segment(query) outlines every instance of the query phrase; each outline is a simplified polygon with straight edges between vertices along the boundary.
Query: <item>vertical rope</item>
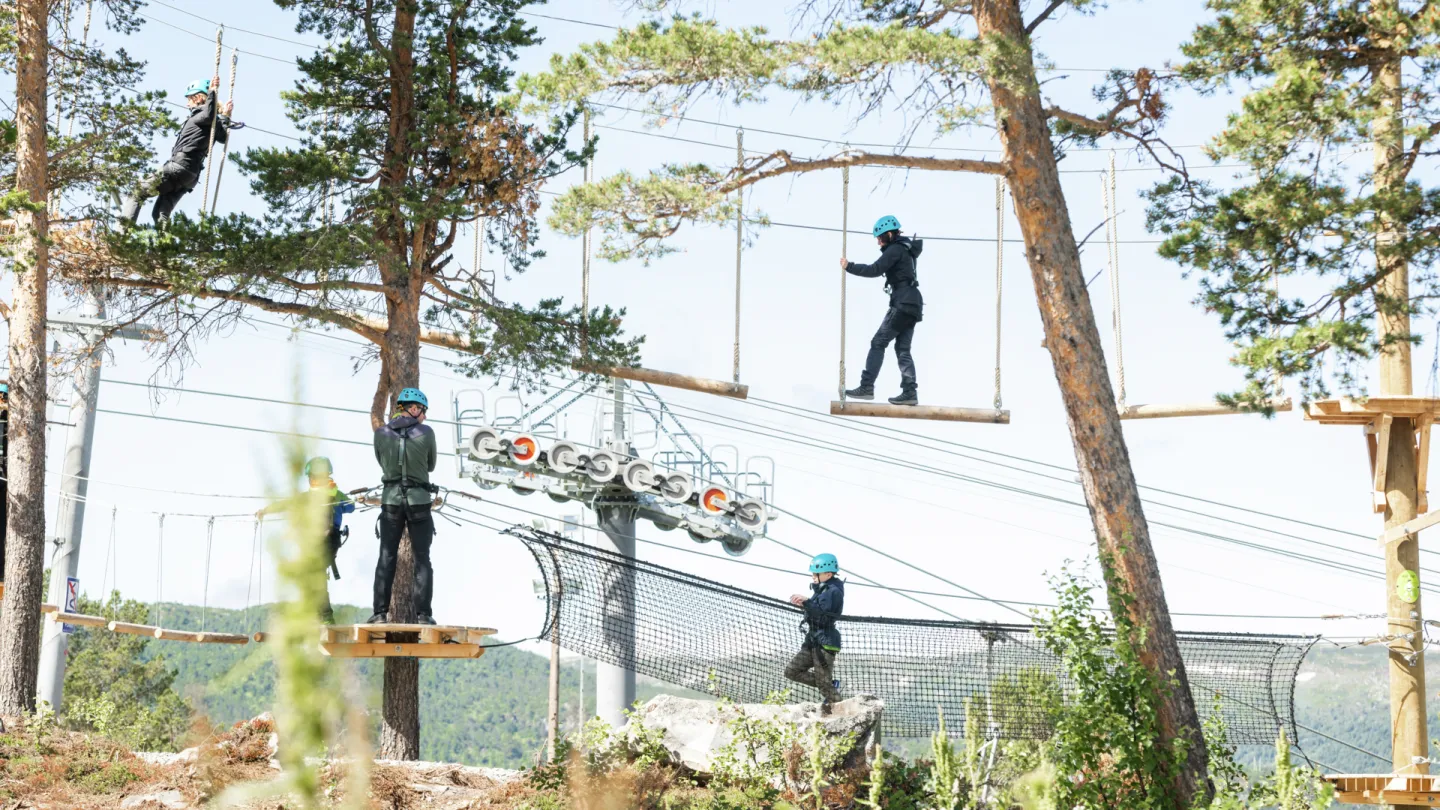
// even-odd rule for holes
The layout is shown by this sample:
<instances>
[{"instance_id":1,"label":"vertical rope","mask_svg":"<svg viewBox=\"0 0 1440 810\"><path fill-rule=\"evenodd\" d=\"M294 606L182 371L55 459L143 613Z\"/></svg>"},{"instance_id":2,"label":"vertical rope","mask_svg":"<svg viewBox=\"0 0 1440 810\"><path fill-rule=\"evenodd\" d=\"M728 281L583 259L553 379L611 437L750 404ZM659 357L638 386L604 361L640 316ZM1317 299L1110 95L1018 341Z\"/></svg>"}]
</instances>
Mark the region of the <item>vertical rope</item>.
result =
<instances>
[{"instance_id":1,"label":"vertical rope","mask_svg":"<svg viewBox=\"0 0 1440 810\"><path fill-rule=\"evenodd\" d=\"M995 187L996 217L996 289L995 312L995 355L994 378L994 408L998 410L1002 409L1002 371L1001 358L1003 271L1004 231L1004 203L1006 192L1005 180L997 176Z\"/></svg>"},{"instance_id":2,"label":"vertical rope","mask_svg":"<svg viewBox=\"0 0 1440 810\"><path fill-rule=\"evenodd\" d=\"M840 341L839 380L839 398L843 405L845 400L846 380L846 312L847 308L846 287L846 269L842 267L840 277ZM849 165L842 166L842 227L841 231L842 249L842 259L848 258L848 208L849 186Z\"/></svg>"},{"instance_id":3,"label":"vertical rope","mask_svg":"<svg viewBox=\"0 0 1440 810\"><path fill-rule=\"evenodd\" d=\"M252 586L255 582L256 576L256 565L257 553L260 545L261 529L262 524L260 519L256 518L253 525L252 548L252 554L249 567L247 571L247 587L244 619L247 635L254 629L250 619L250 613L252 590Z\"/></svg>"},{"instance_id":4,"label":"vertical rope","mask_svg":"<svg viewBox=\"0 0 1440 810\"><path fill-rule=\"evenodd\" d=\"M1116 188L1115 152L1111 150L1109 157L1108 175L1102 174L1102 192L1106 222L1106 236L1108 260L1108 271L1112 301L1112 325L1114 337L1117 375L1117 405L1122 411L1126 406L1126 387L1123 354L1123 338L1119 270L1118 241L1118 204Z\"/></svg>"},{"instance_id":5,"label":"vertical rope","mask_svg":"<svg viewBox=\"0 0 1440 810\"><path fill-rule=\"evenodd\" d=\"M156 626L162 626L161 617L161 604L163 596L163 551L165 514L161 513L158 518L157 561L157 588L154 612Z\"/></svg>"},{"instance_id":6,"label":"vertical rope","mask_svg":"<svg viewBox=\"0 0 1440 810\"><path fill-rule=\"evenodd\" d=\"M737 188L736 213L735 300L734 340L733 351L733 381L738 384L740 380L741 293L741 279L744 213L743 202L743 188ZM737 181L743 169L744 163L743 140L744 128L736 128L736 167Z\"/></svg>"},{"instance_id":7,"label":"vertical rope","mask_svg":"<svg viewBox=\"0 0 1440 810\"><path fill-rule=\"evenodd\" d=\"M93 7L94 0L88 0L86 10L85 19L82 30L82 49L88 46L88 32L92 21ZM75 124L75 105L72 104L68 122L66 135L67 139L73 137L73 133ZM68 40L68 18L66 27L67 31L67 42Z\"/></svg>"},{"instance_id":8,"label":"vertical rope","mask_svg":"<svg viewBox=\"0 0 1440 810\"><path fill-rule=\"evenodd\" d=\"M116 540L117 536L116 523L118 507L112 505L112 510L105 562L102 571L102 585L100 591L100 599L102 606L108 602L108 584L111 580L112 566L118 566L116 551Z\"/></svg>"},{"instance_id":9,"label":"vertical rope","mask_svg":"<svg viewBox=\"0 0 1440 810\"><path fill-rule=\"evenodd\" d=\"M588 223L582 237L582 282L581 345L582 357L588 356L589 298L590 294L591 228ZM589 147L591 136L591 116L587 106L583 115L583 139L585 148ZM582 168L582 182L588 185L591 181L593 174L592 160L587 158Z\"/></svg>"},{"instance_id":10,"label":"vertical rope","mask_svg":"<svg viewBox=\"0 0 1440 810\"><path fill-rule=\"evenodd\" d=\"M207 629L208 613L208 585L210 576L215 518L211 516L207 522L207 530L206 551L204 580L202 596L202 620L201 629L202 633Z\"/></svg>"},{"instance_id":11,"label":"vertical rope","mask_svg":"<svg viewBox=\"0 0 1440 810\"><path fill-rule=\"evenodd\" d=\"M206 212L205 202L209 197L210 180L213 161L209 159L213 151L213 147L218 120L218 88L211 87L211 92L215 94L217 108L213 117L210 129L206 155L206 170L204 186L201 197L201 213L203 217ZM223 48L222 42L223 34L223 25L217 28L213 77L219 75Z\"/></svg>"},{"instance_id":12,"label":"vertical rope","mask_svg":"<svg viewBox=\"0 0 1440 810\"><path fill-rule=\"evenodd\" d=\"M222 152L216 175L215 192L210 204L210 214L213 215L218 205L218 200L223 172L228 154L228 136L226 142L222 144ZM233 46L230 67L229 84L227 102L233 102L234 98L238 52ZM218 125L218 91L217 94L217 109L215 119L212 123L211 139L213 148L214 132Z\"/></svg>"}]
</instances>

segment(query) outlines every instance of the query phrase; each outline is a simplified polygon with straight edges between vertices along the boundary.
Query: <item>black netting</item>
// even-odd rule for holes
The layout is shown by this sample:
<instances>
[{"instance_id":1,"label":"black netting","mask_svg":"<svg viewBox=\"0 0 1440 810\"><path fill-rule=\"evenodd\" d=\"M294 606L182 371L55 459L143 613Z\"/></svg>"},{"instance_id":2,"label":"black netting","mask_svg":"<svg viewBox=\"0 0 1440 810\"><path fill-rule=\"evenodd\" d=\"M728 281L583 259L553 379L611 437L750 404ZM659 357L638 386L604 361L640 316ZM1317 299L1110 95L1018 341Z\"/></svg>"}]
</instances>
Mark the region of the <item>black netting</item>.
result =
<instances>
[{"instance_id":1,"label":"black netting","mask_svg":"<svg viewBox=\"0 0 1440 810\"><path fill-rule=\"evenodd\" d=\"M797 700L819 699L812 689L788 682L781 672L800 646L802 612L788 603L535 530L514 530L534 553L549 594L548 639L557 631L564 649L682 687L725 696L740 702L759 702L775 691L793 687ZM836 621L844 640L835 673L845 694L871 693L885 700L885 733L897 736L926 736L938 728L937 708L944 711L947 729L960 734L969 713L1007 739L1042 739L1049 736L1048 708L1069 688L1058 660L1042 646L1031 626L847 616ZM1293 691L1296 673L1313 639L1304 637L1180 632L1180 647L1197 705L1203 716L1219 708L1228 724L1232 744L1272 744L1282 724L1294 741Z\"/></svg>"}]
</instances>

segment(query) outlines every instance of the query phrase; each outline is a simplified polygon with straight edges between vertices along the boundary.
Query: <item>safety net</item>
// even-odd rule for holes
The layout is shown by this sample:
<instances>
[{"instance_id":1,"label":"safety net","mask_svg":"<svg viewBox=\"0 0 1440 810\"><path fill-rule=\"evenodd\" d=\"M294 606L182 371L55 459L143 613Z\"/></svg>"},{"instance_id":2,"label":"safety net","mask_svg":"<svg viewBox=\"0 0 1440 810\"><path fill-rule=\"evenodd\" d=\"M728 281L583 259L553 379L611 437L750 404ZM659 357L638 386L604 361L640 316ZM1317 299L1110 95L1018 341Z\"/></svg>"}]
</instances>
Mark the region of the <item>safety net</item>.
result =
<instances>
[{"instance_id":1,"label":"safety net","mask_svg":"<svg viewBox=\"0 0 1440 810\"><path fill-rule=\"evenodd\" d=\"M547 639L557 638L564 649L678 686L743 702L760 702L779 690L793 689L792 700L818 700L818 692L784 679L783 670L800 646L802 611L789 603L530 528L511 529L533 552L548 593ZM884 734L907 737L926 736L938 729L942 710L947 730L961 734L967 717L979 712L980 728L1003 739L1049 738L1054 709L1071 688L1060 660L1048 651L1031 625L887 618L844 615L835 622L843 637L843 650L836 658L835 675L845 696L869 693L885 700ZM1273 744L1281 727L1295 740L1293 693L1297 671L1313 640L1307 637L1214 633L1179 633L1179 644L1198 709L1205 715L1221 712L1233 744Z\"/></svg>"}]
</instances>

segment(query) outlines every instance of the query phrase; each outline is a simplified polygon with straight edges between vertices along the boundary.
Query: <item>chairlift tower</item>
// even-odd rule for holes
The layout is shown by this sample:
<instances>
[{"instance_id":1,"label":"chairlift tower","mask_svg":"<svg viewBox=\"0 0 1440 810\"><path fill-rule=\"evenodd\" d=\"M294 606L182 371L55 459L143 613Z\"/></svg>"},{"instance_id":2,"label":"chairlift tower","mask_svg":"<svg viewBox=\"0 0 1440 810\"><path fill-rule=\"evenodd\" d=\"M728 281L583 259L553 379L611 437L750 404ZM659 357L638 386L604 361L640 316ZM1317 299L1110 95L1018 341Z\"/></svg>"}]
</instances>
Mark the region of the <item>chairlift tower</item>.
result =
<instances>
[{"instance_id":1,"label":"chairlift tower","mask_svg":"<svg viewBox=\"0 0 1440 810\"><path fill-rule=\"evenodd\" d=\"M595 511L595 522L614 551L635 558L637 524L641 518L666 531L682 528L699 544L718 541L728 555L744 555L773 518L775 463L768 457L752 457L742 464L738 448L727 444L706 448L648 383L634 391L624 379L577 376L532 408L518 395L501 396L488 408L482 391L458 391L453 398L459 475L490 491L503 486L522 496L542 492L558 503L576 502ZM625 723L624 711L635 702L635 570L618 565L603 581L604 641L617 665L596 662L596 716L617 728ZM570 439L564 429L567 409L588 398L597 405L588 444Z\"/></svg>"}]
</instances>

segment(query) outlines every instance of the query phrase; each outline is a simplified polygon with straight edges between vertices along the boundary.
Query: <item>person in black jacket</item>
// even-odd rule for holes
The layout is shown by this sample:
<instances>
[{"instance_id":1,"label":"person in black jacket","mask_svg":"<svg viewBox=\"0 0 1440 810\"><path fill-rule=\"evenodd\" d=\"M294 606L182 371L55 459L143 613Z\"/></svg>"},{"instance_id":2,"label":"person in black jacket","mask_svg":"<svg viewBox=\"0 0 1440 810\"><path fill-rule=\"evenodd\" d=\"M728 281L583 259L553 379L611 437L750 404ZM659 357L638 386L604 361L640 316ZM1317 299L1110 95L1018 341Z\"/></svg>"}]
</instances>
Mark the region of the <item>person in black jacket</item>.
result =
<instances>
[{"instance_id":1,"label":"person in black jacket","mask_svg":"<svg viewBox=\"0 0 1440 810\"><path fill-rule=\"evenodd\" d=\"M888 311L873 338L859 386L845 391L847 398L871 401L874 397L874 385L883 364L885 350L893 340L902 380L901 394L888 400L893 405L918 405L916 374L911 348L915 325L923 319L923 300L917 282L917 260L923 248L923 241L901 236L900 223L894 216L886 215L876 222L873 232L882 250L880 258L873 264L858 264L841 257L841 266L848 273L867 278L885 276L886 290L890 295Z\"/></svg>"},{"instance_id":2,"label":"person in black jacket","mask_svg":"<svg viewBox=\"0 0 1440 810\"><path fill-rule=\"evenodd\" d=\"M181 198L196 186L210 149L212 124L214 129L214 142L227 143L233 102L218 103L216 92L219 79L218 75L211 79L194 81L185 89L190 112L182 126L169 159L152 175L140 184L125 202L121 216L122 224L135 225L141 207L148 198L156 197L152 217L157 227L162 227Z\"/></svg>"},{"instance_id":3,"label":"person in black jacket","mask_svg":"<svg viewBox=\"0 0 1440 810\"><path fill-rule=\"evenodd\" d=\"M784 672L786 679L816 688L822 695L821 714L829 714L832 703L840 701L841 696L833 676L835 659L841 648L841 636L834 620L844 612L844 583L836 577L839 570L837 558L832 554L825 553L814 557L809 568L812 575L811 595L808 599L798 594L790 598L790 603L805 610L805 618L802 624L807 630L801 649L788 664Z\"/></svg>"}]
</instances>

